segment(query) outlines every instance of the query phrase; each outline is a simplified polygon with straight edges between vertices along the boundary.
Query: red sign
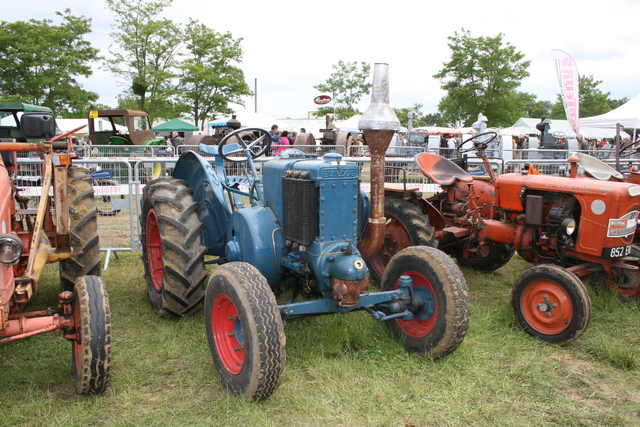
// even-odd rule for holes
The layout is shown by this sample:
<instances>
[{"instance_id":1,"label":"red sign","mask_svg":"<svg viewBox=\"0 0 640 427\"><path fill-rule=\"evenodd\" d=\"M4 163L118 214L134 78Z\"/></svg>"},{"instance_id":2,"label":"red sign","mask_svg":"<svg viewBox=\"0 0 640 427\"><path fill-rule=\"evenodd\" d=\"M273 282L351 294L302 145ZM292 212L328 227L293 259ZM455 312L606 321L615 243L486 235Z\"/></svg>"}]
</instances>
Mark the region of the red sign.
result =
<instances>
[{"instance_id":1,"label":"red sign","mask_svg":"<svg viewBox=\"0 0 640 427\"><path fill-rule=\"evenodd\" d=\"M313 102L318 105L323 105L327 104L332 101L332 98L330 96L326 95L320 95L320 96L315 97Z\"/></svg>"}]
</instances>

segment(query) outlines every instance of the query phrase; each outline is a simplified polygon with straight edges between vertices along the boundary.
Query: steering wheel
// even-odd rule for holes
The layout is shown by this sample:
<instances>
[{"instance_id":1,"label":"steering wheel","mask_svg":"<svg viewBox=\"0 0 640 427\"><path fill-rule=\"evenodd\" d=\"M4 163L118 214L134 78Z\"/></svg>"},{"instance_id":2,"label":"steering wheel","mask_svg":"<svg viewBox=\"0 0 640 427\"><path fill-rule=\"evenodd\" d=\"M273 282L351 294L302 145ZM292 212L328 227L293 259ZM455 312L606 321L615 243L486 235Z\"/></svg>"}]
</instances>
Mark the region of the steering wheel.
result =
<instances>
[{"instance_id":1,"label":"steering wheel","mask_svg":"<svg viewBox=\"0 0 640 427\"><path fill-rule=\"evenodd\" d=\"M565 132L561 131L556 131L552 133L552 136L556 139L567 139L567 135Z\"/></svg>"},{"instance_id":2,"label":"steering wheel","mask_svg":"<svg viewBox=\"0 0 640 427\"><path fill-rule=\"evenodd\" d=\"M497 138L498 134L494 131L487 131L489 132L480 133L473 136L464 141L456 148L459 153L464 153L475 150L485 150L492 141ZM489 140L484 140L480 142L475 140L483 136L490 136ZM473 146L463 148L464 145L471 141L473 141Z\"/></svg>"},{"instance_id":3,"label":"steering wheel","mask_svg":"<svg viewBox=\"0 0 640 427\"><path fill-rule=\"evenodd\" d=\"M625 144L621 142L619 153L620 156L630 156L639 152L640 152L640 144L638 147L634 147L637 142L631 141L630 141L626 144Z\"/></svg>"},{"instance_id":4,"label":"steering wheel","mask_svg":"<svg viewBox=\"0 0 640 427\"><path fill-rule=\"evenodd\" d=\"M237 163L242 163L248 161L249 156L253 159L264 155L270 148L272 140L271 135L267 130L260 128L243 128L234 131L225 136L220 142L218 146L218 152L221 158L225 161ZM240 148L225 152L224 146L235 142L239 144ZM250 134L254 139L249 142L242 139L241 134L245 135ZM245 156L232 157L228 157L229 155L243 153Z\"/></svg>"}]
</instances>

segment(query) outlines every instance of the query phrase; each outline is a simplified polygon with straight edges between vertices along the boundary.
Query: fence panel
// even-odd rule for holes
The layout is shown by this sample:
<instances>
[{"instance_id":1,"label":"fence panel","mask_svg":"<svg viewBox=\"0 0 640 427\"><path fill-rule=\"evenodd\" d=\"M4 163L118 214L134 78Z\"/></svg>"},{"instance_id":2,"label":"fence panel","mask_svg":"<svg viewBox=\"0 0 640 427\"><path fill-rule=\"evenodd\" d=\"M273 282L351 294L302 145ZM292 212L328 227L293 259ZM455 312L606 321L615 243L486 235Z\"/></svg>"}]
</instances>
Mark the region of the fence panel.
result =
<instances>
[{"instance_id":1,"label":"fence panel","mask_svg":"<svg viewBox=\"0 0 640 427\"><path fill-rule=\"evenodd\" d=\"M132 178L132 168L128 161L124 160L90 159L79 159L74 162L74 166L83 167L89 169L93 179L94 194L98 216L98 228L101 250L108 252L105 270L108 266L110 254L114 251L134 251L133 228L133 198L131 182ZM31 198L30 204L31 208L37 206L41 194L42 174L42 161L38 159L26 158L18 158L18 175L16 179L16 186L21 189L19 195Z\"/></svg>"}]
</instances>

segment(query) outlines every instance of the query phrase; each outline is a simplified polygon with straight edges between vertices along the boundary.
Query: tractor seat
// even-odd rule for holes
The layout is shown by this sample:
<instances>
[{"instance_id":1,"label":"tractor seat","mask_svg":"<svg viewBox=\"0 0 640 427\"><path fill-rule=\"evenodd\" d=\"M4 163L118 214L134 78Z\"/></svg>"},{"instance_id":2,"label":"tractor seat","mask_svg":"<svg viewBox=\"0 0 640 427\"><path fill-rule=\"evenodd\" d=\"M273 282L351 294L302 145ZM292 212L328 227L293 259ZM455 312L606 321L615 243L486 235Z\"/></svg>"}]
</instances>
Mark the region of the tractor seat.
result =
<instances>
[{"instance_id":1,"label":"tractor seat","mask_svg":"<svg viewBox=\"0 0 640 427\"><path fill-rule=\"evenodd\" d=\"M414 160L422 173L436 183L442 186L448 186L452 185L458 181L463 182L472 182L474 178L457 165L450 160L436 154L423 152L416 155Z\"/></svg>"}]
</instances>

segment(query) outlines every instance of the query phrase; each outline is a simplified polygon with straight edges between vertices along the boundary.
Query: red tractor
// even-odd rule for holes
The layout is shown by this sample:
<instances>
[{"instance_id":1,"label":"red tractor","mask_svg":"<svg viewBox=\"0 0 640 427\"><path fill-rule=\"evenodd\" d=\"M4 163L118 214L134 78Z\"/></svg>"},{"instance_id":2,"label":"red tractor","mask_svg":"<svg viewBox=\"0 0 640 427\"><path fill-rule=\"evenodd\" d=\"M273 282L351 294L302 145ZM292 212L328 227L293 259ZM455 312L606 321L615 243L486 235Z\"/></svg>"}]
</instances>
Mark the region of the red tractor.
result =
<instances>
[{"instance_id":1,"label":"red tractor","mask_svg":"<svg viewBox=\"0 0 640 427\"><path fill-rule=\"evenodd\" d=\"M580 278L588 277L592 283L617 289L620 294L629 297L640 297L639 248L634 242L640 206L640 185L620 181L621 175L597 160L584 155L569 158L570 170L568 177L533 174L533 170L496 176L484 150L497 135L493 132L482 132L461 144L457 150L462 153L474 150L482 160L487 176L475 178L454 162L432 153L421 153L415 156L415 162L422 173L441 187L441 191L427 198L416 188L402 188L397 185L385 185L385 215L387 219L385 244L369 263L373 277L380 277L389 259L398 251L411 245L427 245L436 246L457 259L460 264L481 271L493 271L506 264L515 252L534 265L523 272L512 288L511 303L517 323L528 333L546 341L562 345L572 342L586 330L590 317L590 298ZM593 177L599 176L601 180L578 174L578 163Z\"/></svg>"},{"instance_id":2,"label":"red tractor","mask_svg":"<svg viewBox=\"0 0 640 427\"><path fill-rule=\"evenodd\" d=\"M55 136L56 129L53 115L42 108L23 104L0 104L3 121L0 132L0 345L46 332L60 333L72 343L73 376L79 394L91 394L103 392L110 382L111 360L111 315L105 283L100 276L100 259L96 212L89 170L71 167L72 145L69 135L76 130ZM38 205L35 209L29 206L30 198L20 194L22 190L17 185L17 152L36 152L42 156L42 187ZM40 275L46 264L59 261L61 289L57 308L33 312L22 312L32 296L38 291Z\"/></svg>"}]
</instances>

